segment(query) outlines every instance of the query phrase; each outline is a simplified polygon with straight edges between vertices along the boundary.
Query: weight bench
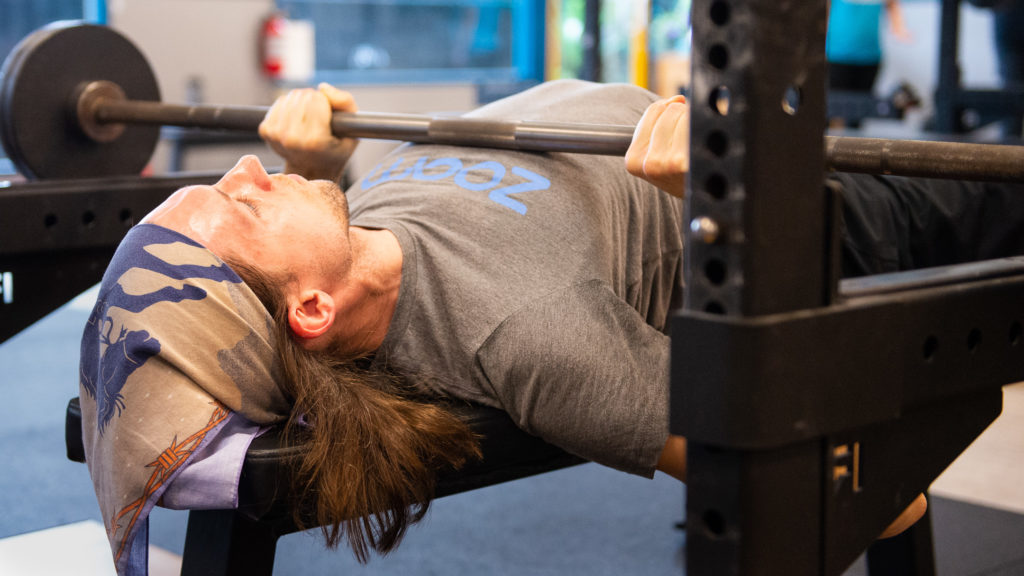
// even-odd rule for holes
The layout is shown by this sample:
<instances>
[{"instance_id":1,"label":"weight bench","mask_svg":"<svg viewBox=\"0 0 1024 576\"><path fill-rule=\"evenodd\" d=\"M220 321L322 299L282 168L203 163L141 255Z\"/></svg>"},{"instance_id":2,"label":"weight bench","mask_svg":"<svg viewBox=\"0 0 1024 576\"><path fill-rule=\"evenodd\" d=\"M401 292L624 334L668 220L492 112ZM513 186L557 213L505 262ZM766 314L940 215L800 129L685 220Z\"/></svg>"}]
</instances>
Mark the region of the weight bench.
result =
<instances>
[{"instance_id":1,"label":"weight bench","mask_svg":"<svg viewBox=\"0 0 1024 576\"><path fill-rule=\"evenodd\" d=\"M289 491L288 472L303 448L300 443L285 444L281 435L281 428L277 426L254 440L248 450L239 480L239 505L238 509L189 511L181 574L185 576L207 575L240 576L271 576L273 569L277 538L298 531L292 512L295 506L309 511L309 500L297 499ZM442 474L438 481L436 497L446 496L580 464L585 461L522 431L505 412L484 406L456 405L450 410L481 437L482 460L466 464L461 470ZM85 463L79 399L73 397L67 406L65 436L68 459ZM316 523L304 514L303 520L310 528Z\"/></svg>"}]
</instances>

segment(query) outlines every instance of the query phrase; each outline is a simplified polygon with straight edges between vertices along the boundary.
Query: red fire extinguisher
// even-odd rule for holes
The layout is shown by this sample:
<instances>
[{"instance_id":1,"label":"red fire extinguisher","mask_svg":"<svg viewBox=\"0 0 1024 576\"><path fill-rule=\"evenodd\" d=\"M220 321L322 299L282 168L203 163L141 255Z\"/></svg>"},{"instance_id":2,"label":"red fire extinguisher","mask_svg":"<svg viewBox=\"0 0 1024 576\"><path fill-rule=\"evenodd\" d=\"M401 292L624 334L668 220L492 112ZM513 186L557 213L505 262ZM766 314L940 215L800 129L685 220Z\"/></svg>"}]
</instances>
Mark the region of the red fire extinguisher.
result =
<instances>
[{"instance_id":1,"label":"red fire extinguisher","mask_svg":"<svg viewBox=\"0 0 1024 576\"><path fill-rule=\"evenodd\" d=\"M262 68L265 74L271 78L280 78L284 69L285 45L285 37L288 21L282 13L273 13L263 20L261 41L262 61Z\"/></svg>"}]
</instances>

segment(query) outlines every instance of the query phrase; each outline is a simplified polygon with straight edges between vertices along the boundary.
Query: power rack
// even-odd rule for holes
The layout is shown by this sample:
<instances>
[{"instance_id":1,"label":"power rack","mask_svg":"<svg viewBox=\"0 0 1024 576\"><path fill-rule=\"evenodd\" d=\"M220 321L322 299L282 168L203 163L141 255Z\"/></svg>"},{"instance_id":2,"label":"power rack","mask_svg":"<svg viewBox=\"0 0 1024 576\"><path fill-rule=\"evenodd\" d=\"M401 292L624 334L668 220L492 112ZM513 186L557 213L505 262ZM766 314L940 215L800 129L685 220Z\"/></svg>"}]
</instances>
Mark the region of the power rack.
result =
<instances>
[{"instance_id":1,"label":"power rack","mask_svg":"<svg viewBox=\"0 0 1024 576\"><path fill-rule=\"evenodd\" d=\"M1001 386L1022 379L1021 323L1024 319L1024 277L1015 259L970 265L839 283L837 192L825 184L819 153L825 128L825 35L827 14L825 1L693 0L691 187L684 214L693 232L687 245L685 307L672 321L671 430L688 438L686 575L833 575L842 573L878 535L1001 412ZM933 574L929 536L910 531L905 541L923 543L926 549L879 547L885 562L868 562L873 573Z\"/></svg>"}]
</instances>

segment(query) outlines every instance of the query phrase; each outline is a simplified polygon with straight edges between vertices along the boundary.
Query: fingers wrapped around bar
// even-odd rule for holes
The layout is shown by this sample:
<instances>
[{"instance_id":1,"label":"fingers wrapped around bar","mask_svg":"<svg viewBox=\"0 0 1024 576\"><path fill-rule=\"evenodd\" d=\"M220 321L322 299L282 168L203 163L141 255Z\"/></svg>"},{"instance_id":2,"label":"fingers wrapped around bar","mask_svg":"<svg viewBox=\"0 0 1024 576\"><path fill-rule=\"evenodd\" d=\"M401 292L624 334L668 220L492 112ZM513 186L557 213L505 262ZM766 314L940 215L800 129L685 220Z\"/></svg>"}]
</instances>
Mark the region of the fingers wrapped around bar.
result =
<instances>
[{"instance_id":1,"label":"fingers wrapped around bar","mask_svg":"<svg viewBox=\"0 0 1024 576\"><path fill-rule=\"evenodd\" d=\"M689 168L689 107L684 96L680 95L658 101L649 106L637 125L632 142L625 156L626 168L630 173L647 181L674 196L681 197L685 196L686 178Z\"/></svg>"},{"instance_id":2,"label":"fingers wrapped around bar","mask_svg":"<svg viewBox=\"0 0 1024 576\"><path fill-rule=\"evenodd\" d=\"M352 95L323 82L315 89L310 88L293 90L277 99L259 127L259 134L285 161L286 172L299 174L307 178L339 181L348 160L354 151L358 141L354 138L337 138L332 132L331 123L333 112L356 112L358 108Z\"/></svg>"}]
</instances>

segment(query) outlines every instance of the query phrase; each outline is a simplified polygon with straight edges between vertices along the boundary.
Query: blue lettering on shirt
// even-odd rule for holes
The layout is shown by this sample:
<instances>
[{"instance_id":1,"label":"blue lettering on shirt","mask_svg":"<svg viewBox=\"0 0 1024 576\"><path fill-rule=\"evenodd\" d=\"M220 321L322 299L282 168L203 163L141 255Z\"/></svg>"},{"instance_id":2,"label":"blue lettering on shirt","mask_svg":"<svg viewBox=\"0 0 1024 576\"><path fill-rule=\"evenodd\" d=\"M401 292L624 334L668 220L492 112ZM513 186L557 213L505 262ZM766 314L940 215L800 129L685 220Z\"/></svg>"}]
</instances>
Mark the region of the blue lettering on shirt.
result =
<instances>
[{"instance_id":1,"label":"blue lettering on shirt","mask_svg":"<svg viewBox=\"0 0 1024 576\"><path fill-rule=\"evenodd\" d=\"M455 176L454 181L458 186L471 191L483 191L492 188L500 183L505 176L506 170L502 164L492 161L485 161L460 171ZM494 174L489 181L477 183L469 181L469 175L475 172L479 172L485 170L489 170Z\"/></svg>"},{"instance_id":2,"label":"blue lettering on shirt","mask_svg":"<svg viewBox=\"0 0 1024 576\"><path fill-rule=\"evenodd\" d=\"M382 163L373 168L360 183L361 190L369 190L383 183L410 179L416 181L433 181L450 180L452 184L469 191L477 192L490 191L487 198L499 205L523 215L527 213L527 206L521 201L509 197L513 194L550 189L551 183L547 178L518 166L507 167L500 162L491 160L480 162L471 166L464 166L460 159L450 157L435 159L420 157L410 166L398 172L405 160L401 158L395 160L388 166Z\"/></svg>"},{"instance_id":3,"label":"blue lettering on shirt","mask_svg":"<svg viewBox=\"0 0 1024 576\"><path fill-rule=\"evenodd\" d=\"M550 189L550 181L542 176L528 170L518 167L512 167L512 173L525 179L527 181L493 190L488 196L491 200L525 215L527 208L523 203L508 197L509 194L515 194L530 191Z\"/></svg>"},{"instance_id":4,"label":"blue lettering on shirt","mask_svg":"<svg viewBox=\"0 0 1024 576\"><path fill-rule=\"evenodd\" d=\"M428 181L433 181L451 177L460 171L462 167L461 161L455 158L441 158L427 163L427 158L423 157L418 160L414 168L413 178L417 180ZM427 173L427 170L436 168L442 166L447 166L447 170L430 174Z\"/></svg>"},{"instance_id":5,"label":"blue lettering on shirt","mask_svg":"<svg viewBox=\"0 0 1024 576\"><path fill-rule=\"evenodd\" d=\"M365 181L364 179L364 188L368 186L370 188L382 183L394 180L401 180L407 177L412 172L413 168L411 167L404 172L396 175L392 174L392 171L398 167L402 163L402 159L397 159L390 167L382 171L379 177L374 180L370 180L369 175ZM382 165L378 165L370 174L377 171Z\"/></svg>"}]
</instances>

